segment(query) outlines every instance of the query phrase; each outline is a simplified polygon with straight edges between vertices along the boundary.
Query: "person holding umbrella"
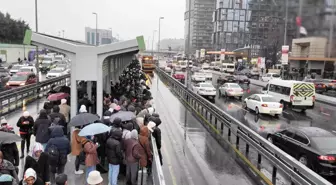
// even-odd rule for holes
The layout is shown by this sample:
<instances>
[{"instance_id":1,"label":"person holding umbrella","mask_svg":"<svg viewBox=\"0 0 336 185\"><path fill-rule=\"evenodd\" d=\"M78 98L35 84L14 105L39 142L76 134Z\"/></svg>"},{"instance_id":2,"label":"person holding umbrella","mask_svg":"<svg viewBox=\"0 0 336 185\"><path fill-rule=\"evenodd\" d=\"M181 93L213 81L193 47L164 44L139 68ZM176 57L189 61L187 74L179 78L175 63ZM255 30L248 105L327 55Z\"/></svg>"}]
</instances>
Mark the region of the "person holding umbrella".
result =
<instances>
[{"instance_id":1,"label":"person holding umbrella","mask_svg":"<svg viewBox=\"0 0 336 185\"><path fill-rule=\"evenodd\" d=\"M19 179L17 173L13 164L5 159L4 158L3 154L4 153L0 152L0 174L4 174L11 175L18 183Z\"/></svg>"},{"instance_id":2,"label":"person holding umbrella","mask_svg":"<svg viewBox=\"0 0 336 185\"><path fill-rule=\"evenodd\" d=\"M83 148L82 143L85 143L86 139L87 138L78 135L81 130L80 131L80 126L76 126L74 130L72 135L71 144L71 154L74 156L76 156L75 163L75 172L73 172L77 175L80 175L84 173L84 171L83 170L79 170L80 165L81 161L81 153L83 152Z\"/></svg>"},{"instance_id":3,"label":"person holding umbrella","mask_svg":"<svg viewBox=\"0 0 336 185\"><path fill-rule=\"evenodd\" d=\"M14 142L6 143L2 143L1 146L1 150L3 153L4 159L8 160L9 161L18 169L17 167L19 166L19 154L17 146L14 140L12 141ZM2 118L1 121L1 126L0 131L5 132L15 134L12 127L7 124L7 120L4 118ZM1 135L2 133L0 132L0 133Z\"/></svg>"},{"instance_id":4,"label":"person holding umbrella","mask_svg":"<svg viewBox=\"0 0 336 185\"><path fill-rule=\"evenodd\" d=\"M22 139L21 144L21 154L20 159L24 158L24 155L25 143L27 143L27 153L29 153L30 141L31 136L33 133L34 119L31 117L29 112L27 111L25 111L21 117L19 119L17 123L17 127L19 127L19 132Z\"/></svg>"},{"instance_id":5,"label":"person holding umbrella","mask_svg":"<svg viewBox=\"0 0 336 185\"><path fill-rule=\"evenodd\" d=\"M86 179L87 179L90 172L96 170L96 166L99 162L97 151L99 144L94 144L91 140L92 137L90 136L86 136L87 140L82 140L82 144L84 149L83 150L85 153L85 157L86 175Z\"/></svg>"}]
</instances>

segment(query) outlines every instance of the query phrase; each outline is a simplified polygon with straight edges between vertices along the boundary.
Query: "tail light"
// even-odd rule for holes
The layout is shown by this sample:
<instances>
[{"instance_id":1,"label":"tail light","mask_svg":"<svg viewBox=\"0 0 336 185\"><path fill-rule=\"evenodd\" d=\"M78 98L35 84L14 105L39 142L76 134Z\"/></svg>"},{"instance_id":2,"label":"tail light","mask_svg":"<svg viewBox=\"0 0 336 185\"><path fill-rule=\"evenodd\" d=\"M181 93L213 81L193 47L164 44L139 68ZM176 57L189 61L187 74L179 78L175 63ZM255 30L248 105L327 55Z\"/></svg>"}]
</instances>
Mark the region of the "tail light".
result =
<instances>
[{"instance_id":1,"label":"tail light","mask_svg":"<svg viewBox=\"0 0 336 185\"><path fill-rule=\"evenodd\" d=\"M264 126L260 126L260 131L262 131L266 128Z\"/></svg>"},{"instance_id":2,"label":"tail light","mask_svg":"<svg viewBox=\"0 0 336 185\"><path fill-rule=\"evenodd\" d=\"M336 160L334 156L320 156L318 157L320 160L329 161L335 161Z\"/></svg>"},{"instance_id":3,"label":"tail light","mask_svg":"<svg viewBox=\"0 0 336 185\"><path fill-rule=\"evenodd\" d=\"M291 95L290 97L290 101L293 102L294 98L294 95Z\"/></svg>"},{"instance_id":4,"label":"tail light","mask_svg":"<svg viewBox=\"0 0 336 185\"><path fill-rule=\"evenodd\" d=\"M283 106L284 105L280 104L279 108L283 108Z\"/></svg>"},{"instance_id":5,"label":"tail light","mask_svg":"<svg viewBox=\"0 0 336 185\"><path fill-rule=\"evenodd\" d=\"M316 98L315 96L312 96L313 101L315 102Z\"/></svg>"},{"instance_id":6,"label":"tail light","mask_svg":"<svg viewBox=\"0 0 336 185\"><path fill-rule=\"evenodd\" d=\"M330 82L335 83L336 83L336 80L333 80Z\"/></svg>"},{"instance_id":7,"label":"tail light","mask_svg":"<svg viewBox=\"0 0 336 185\"><path fill-rule=\"evenodd\" d=\"M260 106L264 107L268 107L268 105L267 104L263 104Z\"/></svg>"}]
</instances>

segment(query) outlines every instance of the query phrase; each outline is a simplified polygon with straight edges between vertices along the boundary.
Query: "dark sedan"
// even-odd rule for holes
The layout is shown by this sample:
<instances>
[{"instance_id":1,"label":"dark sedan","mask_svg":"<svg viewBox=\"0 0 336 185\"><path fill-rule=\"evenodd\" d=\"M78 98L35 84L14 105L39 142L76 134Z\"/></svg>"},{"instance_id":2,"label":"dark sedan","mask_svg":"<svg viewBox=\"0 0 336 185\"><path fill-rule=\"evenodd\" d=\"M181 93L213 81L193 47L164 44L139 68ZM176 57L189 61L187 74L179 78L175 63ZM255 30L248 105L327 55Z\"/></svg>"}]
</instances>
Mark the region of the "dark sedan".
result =
<instances>
[{"instance_id":1,"label":"dark sedan","mask_svg":"<svg viewBox=\"0 0 336 185\"><path fill-rule=\"evenodd\" d=\"M321 175L332 176L336 175L336 136L332 133L323 129L315 127L299 127L295 128L288 128L284 130L271 134L267 137L269 141L305 165Z\"/></svg>"},{"instance_id":2,"label":"dark sedan","mask_svg":"<svg viewBox=\"0 0 336 185\"><path fill-rule=\"evenodd\" d=\"M237 83L248 84L249 86L250 82L250 81L246 75L242 74L239 74L235 75L235 78Z\"/></svg>"},{"instance_id":3,"label":"dark sedan","mask_svg":"<svg viewBox=\"0 0 336 185\"><path fill-rule=\"evenodd\" d=\"M220 76L217 80L217 85L222 85L226 83L235 83L237 81L235 77L236 76L231 75L227 75L225 76Z\"/></svg>"}]
</instances>

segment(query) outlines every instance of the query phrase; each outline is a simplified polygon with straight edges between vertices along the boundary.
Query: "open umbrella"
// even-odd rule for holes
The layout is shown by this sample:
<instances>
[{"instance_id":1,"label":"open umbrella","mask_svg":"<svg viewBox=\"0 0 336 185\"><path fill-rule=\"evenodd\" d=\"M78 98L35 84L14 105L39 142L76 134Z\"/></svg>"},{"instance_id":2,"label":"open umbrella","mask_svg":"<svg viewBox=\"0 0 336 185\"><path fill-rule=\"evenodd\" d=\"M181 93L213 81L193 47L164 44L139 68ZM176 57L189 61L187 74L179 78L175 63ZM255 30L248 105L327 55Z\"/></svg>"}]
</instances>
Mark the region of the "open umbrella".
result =
<instances>
[{"instance_id":1,"label":"open umbrella","mask_svg":"<svg viewBox=\"0 0 336 185\"><path fill-rule=\"evenodd\" d=\"M6 132L0 131L0 144L10 144L12 143L21 141L21 137L13 133Z\"/></svg>"},{"instance_id":2,"label":"open umbrella","mask_svg":"<svg viewBox=\"0 0 336 185\"><path fill-rule=\"evenodd\" d=\"M61 93L58 93L50 94L47 99L50 101L56 101L67 98L68 96L69 98L69 94L60 92Z\"/></svg>"},{"instance_id":3,"label":"open umbrella","mask_svg":"<svg viewBox=\"0 0 336 185\"><path fill-rule=\"evenodd\" d=\"M116 113L111 115L110 121L113 122L115 118L120 118L123 122L125 121L129 121L136 117L134 113L129 111L120 111Z\"/></svg>"},{"instance_id":4,"label":"open umbrella","mask_svg":"<svg viewBox=\"0 0 336 185\"><path fill-rule=\"evenodd\" d=\"M97 134L106 133L104 132L109 132L111 128L105 125L106 124L98 123L93 123L91 124L86 126L80 131L78 135L81 136L92 136Z\"/></svg>"},{"instance_id":5,"label":"open umbrella","mask_svg":"<svg viewBox=\"0 0 336 185\"><path fill-rule=\"evenodd\" d=\"M89 113L83 113L79 114L72 118L69 123L69 126L80 126L87 125L87 124L95 122L97 120L99 120L99 117L96 115Z\"/></svg>"}]
</instances>

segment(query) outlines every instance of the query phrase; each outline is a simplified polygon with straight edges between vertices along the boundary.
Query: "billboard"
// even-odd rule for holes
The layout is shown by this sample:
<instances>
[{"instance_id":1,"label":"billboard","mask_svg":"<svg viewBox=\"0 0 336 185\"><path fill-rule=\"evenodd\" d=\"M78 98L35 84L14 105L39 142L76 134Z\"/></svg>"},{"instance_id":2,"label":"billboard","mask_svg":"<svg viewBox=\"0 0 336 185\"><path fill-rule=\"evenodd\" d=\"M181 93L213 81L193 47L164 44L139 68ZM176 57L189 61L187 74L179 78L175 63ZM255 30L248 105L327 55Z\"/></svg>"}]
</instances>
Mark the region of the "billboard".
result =
<instances>
[{"instance_id":1,"label":"billboard","mask_svg":"<svg viewBox=\"0 0 336 185\"><path fill-rule=\"evenodd\" d=\"M205 49L201 49L200 53L200 57L203 58L205 57Z\"/></svg>"},{"instance_id":2,"label":"billboard","mask_svg":"<svg viewBox=\"0 0 336 185\"><path fill-rule=\"evenodd\" d=\"M288 58L289 46L288 45L283 45L282 48L281 52L282 50L281 61L282 65L288 65Z\"/></svg>"},{"instance_id":3,"label":"billboard","mask_svg":"<svg viewBox=\"0 0 336 185\"><path fill-rule=\"evenodd\" d=\"M220 58L223 62L225 59L225 49L221 49L221 53Z\"/></svg>"}]
</instances>

